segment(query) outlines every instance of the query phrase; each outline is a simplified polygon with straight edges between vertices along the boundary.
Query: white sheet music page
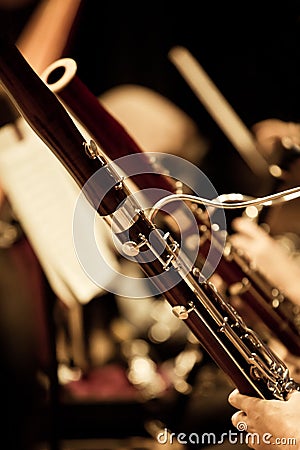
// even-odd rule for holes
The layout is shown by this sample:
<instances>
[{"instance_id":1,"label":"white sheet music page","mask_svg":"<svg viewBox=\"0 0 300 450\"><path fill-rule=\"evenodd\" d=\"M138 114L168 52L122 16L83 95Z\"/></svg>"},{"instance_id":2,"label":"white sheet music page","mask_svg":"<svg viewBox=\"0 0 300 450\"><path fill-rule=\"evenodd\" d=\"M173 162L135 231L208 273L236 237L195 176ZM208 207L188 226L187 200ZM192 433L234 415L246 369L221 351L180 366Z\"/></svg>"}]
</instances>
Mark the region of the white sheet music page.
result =
<instances>
[{"instance_id":1,"label":"white sheet music page","mask_svg":"<svg viewBox=\"0 0 300 450\"><path fill-rule=\"evenodd\" d=\"M101 273L101 279L106 281L106 286L99 286L88 276L78 260L74 246L72 229L74 211L80 190L76 183L48 148L29 126L22 117L17 123L23 135L23 139L18 141L13 126L7 125L0 129L0 181L3 189L35 252L54 292L62 301L71 306L72 302L77 301L83 304L88 302L93 298L102 294L113 281L114 271L99 266ZM103 220L98 216L100 220L96 220L96 233L101 237L97 241L97 245L104 259L108 261L111 267L118 271L118 264L116 260L109 231Z\"/></svg>"}]
</instances>

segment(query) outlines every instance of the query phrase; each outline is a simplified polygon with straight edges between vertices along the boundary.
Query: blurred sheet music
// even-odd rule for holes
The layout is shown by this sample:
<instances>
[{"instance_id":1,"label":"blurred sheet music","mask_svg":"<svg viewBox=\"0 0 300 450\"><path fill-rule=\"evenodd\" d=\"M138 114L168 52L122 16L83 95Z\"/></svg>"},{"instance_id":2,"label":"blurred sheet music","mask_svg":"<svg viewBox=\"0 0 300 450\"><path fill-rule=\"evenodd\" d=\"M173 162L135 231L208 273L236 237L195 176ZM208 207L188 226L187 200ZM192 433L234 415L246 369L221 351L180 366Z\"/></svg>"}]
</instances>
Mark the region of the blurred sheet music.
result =
<instances>
[{"instance_id":1,"label":"blurred sheet music","mask_svg":"<svg viewBox=\"0 0 300 450\"><path fill-rule=\"evenodd\" d=\"M20 222L39 260L53 290L58 297L70 306L75 300L83 304L103 293L104 289L96 285L87 275L77 259L73 241L72 224L74 209L80 192L79 188L71 177L46 146L32 130L24 120L19 118L17 124L23 136L23 140L19 141L13 125L5 125L0 131L0 177L2 186L17 218ZM112 246L111 238L107 226L97 214L95 228L101 239L97 240L97 245L104 257L118 271L118 266ZM107 288L112 281L112 271L106 271L106 267L99 267L101 274L101 279L107 279Z\"/></svg>"}]
</instances>

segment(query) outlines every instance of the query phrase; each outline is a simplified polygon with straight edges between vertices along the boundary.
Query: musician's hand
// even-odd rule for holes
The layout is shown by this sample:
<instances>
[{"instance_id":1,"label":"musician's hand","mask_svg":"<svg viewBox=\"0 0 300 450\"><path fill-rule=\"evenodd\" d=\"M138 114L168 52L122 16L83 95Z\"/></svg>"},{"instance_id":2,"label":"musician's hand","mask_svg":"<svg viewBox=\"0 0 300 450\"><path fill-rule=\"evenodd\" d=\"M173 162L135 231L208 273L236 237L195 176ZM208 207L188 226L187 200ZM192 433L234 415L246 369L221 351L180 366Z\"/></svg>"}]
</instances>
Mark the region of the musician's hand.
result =
<instances>
[{"instance_id":1,"label":"musician's hand","mask_svg":"<svg viewBox=\"0 0 300 450\"><path fill-rule=\"evenodd\" d=\"M230 236L230 241L234 247L243 251L246 257L254 264L255 268L265 276L271 284L279 289L293 301L297 304L300 304L300 299L299 295L300 287L300 265L291 256L287 250L275 239L267 233L263 227L245 217L240 217L232 220L232 229L237 232Z\"/></svg>"},{"instance_id":2,"label":"musician's hand","mask_svg":"<svg viewBox=\"0 0 300 450\"><path fill-rule=\"evenodd\" d=\"M233 220L231 225L235 233L230 236L230 241L232 245L244 253L247 258L253 263L255 267L265 275L273 284L278 285L282 271L282 267L289 262L289 252L277 241L260 225L246 217L238 217ZM278 263L280 260L280 271Z\"/></svg>"},{"instance_id":3,"label":"musician's hand","mask_svg":"<svg viewBox=\"0 0 300 450\"><path fill-rule=\"evenodd\" d=\"M286 122L276 119L266 119L255 124L252 128L252 130L255 136L258 148L261 152L266 157L270 156L274 148L274 144L281 138L289 138L293 144L300 145L300 124L292 122Z\"/></svg>"},{"instance_id":4,"label":"musician's hand","mask_svg":"<svg viewBox=\"0 0 300 450\"><path fill-rule=\"evenodd\" d=\"M270 450L271 446L284 450L296 450L300 449L300 431L299 427L300 415L300 392L296 391L292 393L287 401L275 400L265 400L240 394L238 390L234 390L229 396L228 400L231 405L239 410L232 417L232 424L240 430L245 430L249 433L247 445L251 448L262 450Z\"/></svg>"}]
</instances>

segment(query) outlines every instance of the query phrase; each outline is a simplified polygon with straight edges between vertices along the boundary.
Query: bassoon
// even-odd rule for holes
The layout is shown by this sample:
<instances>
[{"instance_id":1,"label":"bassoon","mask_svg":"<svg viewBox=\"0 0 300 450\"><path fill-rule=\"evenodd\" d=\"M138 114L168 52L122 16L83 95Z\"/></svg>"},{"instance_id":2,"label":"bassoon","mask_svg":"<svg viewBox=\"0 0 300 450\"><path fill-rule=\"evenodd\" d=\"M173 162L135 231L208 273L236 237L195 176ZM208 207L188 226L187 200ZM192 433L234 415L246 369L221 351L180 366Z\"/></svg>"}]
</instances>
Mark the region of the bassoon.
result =
<instances>
[{"instance_id":1,"label":"bassoon","mask_svg":"<svg viewBox=\"0 0 300 450\"><path fill-rule=\"evenodd\" d=\"M15 46L1 39L0 60L0 77L2 85L14 102L22 115L36 133L64 166L83 191L86 198L100 216L111 226L124 252L131 255L144 272L163 293L175 314L184 321L216 363L228 376L241 393L268 399L286 400L291 391L300 388L290 376L288 368L268 346L264 344L258 335L246 325L239 315L219 294L213 285L201 276L201 271L195 266L191 265L170 233L164 233L148 218L146 213L124 182L124 178L108 160L93 140L87 141L61 103L34 71L22 56Z\"/></svg>"},{"instance_id":2,"label":"bassoon","mask_svg":"<svg viewBox=\"0 0 300 450\"><path fill-rule=\"evenodd\" d=\"M199 250L202 260L207 259L211 246L219 247L220 260L215 270L225 283L229 299L231 295L238 296L241 300L241 314L250 309L258 319L263 322L271 333L277 337L290 353L300 356L300 308L279 289L272 285L260 272L253 268L249 260L230 243L230 236L224 239L223 230L212 235L210 219L205 210L192 203L189 207L194 211L195 217L198 224L201 243ZM73 115L90 134L96 142L112 161L130 154L138 154L139 158L129 160L132 166L135 162L140 165L142 164L143 174L132 176L139 189L146 190L153 185L161 190L162 195L176 191L177 186L172 178L153 172L153 160L155 156L151 155L151 161L125 129L103 106L77 75L77 66L75 60L68 58L64 58L56 61L47 67L41 76L50 89L54 92ZM131 166L131 173L140 171Z\"/></svg>"}]
</instances>

